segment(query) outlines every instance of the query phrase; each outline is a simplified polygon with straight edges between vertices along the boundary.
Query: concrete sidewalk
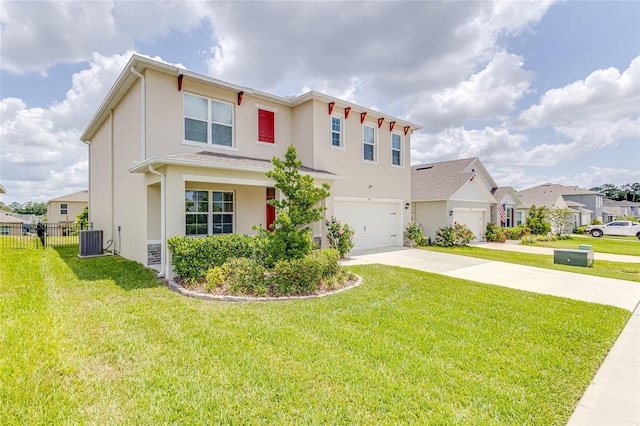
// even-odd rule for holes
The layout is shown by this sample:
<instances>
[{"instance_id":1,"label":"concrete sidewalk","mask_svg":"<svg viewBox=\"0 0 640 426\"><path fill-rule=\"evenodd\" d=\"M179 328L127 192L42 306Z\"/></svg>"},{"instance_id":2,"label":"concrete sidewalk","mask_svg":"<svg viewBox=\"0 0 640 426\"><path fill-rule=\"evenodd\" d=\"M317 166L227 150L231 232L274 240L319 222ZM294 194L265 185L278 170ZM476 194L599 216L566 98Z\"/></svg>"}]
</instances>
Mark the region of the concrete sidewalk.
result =
<instances>
[{"instance_id":1,"label":"concrete sidewalk","mask_svg":"<svg viewBox=\"0 0 640 426\"><path fill-rule=\"evenodd\" d=\"M424 250L393 247L395 248L351 253L349 258L343 261L344 266L375 263L410 268L485 283L590 302L615 306L632 311L633 315L580 401L568 425L640 425L640 307L640 283L592 276L575 273L538 268Z\"/></svg>"}]
</instances>

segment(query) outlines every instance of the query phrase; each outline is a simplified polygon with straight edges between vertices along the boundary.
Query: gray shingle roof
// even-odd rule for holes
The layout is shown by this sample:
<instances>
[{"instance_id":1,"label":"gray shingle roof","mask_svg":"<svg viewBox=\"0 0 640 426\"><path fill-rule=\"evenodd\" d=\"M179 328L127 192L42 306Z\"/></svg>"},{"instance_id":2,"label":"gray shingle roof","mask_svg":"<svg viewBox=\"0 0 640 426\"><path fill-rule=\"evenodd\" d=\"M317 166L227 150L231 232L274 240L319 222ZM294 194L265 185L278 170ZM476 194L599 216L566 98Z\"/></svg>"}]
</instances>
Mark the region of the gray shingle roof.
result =
<instances>
[{"instance_id":1,"label":"gray shingle roof","mask_svg":"<svg viewBox=\"0 0 640 426\"><path fill-rule=\"evenodd\" d=\"M21 219L14 217L10 215L5 212L0 212L0 223L24 223L25 221Z\"/></svg>"},{"instance_id":2,"label":"gray shingle roof","mask_svg":"<svg viewBox=\"0 0 640 426\"><path fill-rule=\"evenodd\" d=\"M265 171L273 169L273 164L270 160L203 151L196 153L165 155L157 156L149 159L131 168L130 171L137 172L146 172L147 168L147 164L161 165L162 164L181 164L189 166L220 167L231 167L240 169L255 170L261 170ZM321 174L329 177L339 177L333 173L308 167L303 165L298 169L303 172Z\"/></svg>"},{"instance_id":3,"label":"gray shingle roof","mask_svg":"<svg viewBox=\"0 0 640 426\"><path fill-rule=\"evenodd\" d=\"M80 202L87 202L88 204L89 199L89 195L88 190L83 190L74 193L65 195L60 197L49 200L48 203L55 201L59 201Z\"/></svg>"},{"instance_id":4,"label":"gray shingle roof","mask_svg":"<svg viewBox=\"0 0 640 426\"><path fill-rule=\"evenodd\" d=\"M547 183L542 185L537 186L523 190L517 192L523 206L528 207L534 205L538 207L543 206L550 208L555 205L559 197L566 195L584 195L597 194L599 193L574 186L563 186L563 185Z\"/></svg>"},{"instance_id":5,"label":"gray shingle roof","mask_svg":"<svg viewBox=\"0 0 640 426\"><path fill-rule=\"evenodd\" d=\"M464 170L478 158L472 158L435 163L412 166L411 169L412 176L411 189L411 194L412 201L423 201L444 200L449 198L463 186L475 173L464 173Z\"/></svg>"}]
</instances>

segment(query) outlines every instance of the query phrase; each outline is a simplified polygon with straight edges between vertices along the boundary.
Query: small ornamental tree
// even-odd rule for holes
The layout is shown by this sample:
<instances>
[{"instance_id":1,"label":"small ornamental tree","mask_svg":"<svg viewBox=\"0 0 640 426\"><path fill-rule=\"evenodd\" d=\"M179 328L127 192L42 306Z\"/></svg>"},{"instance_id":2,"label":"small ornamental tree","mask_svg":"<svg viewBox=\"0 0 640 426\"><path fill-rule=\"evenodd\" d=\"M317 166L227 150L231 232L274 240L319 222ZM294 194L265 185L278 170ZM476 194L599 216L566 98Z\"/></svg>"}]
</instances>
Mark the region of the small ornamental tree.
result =
<instances>
[{"instance_id":1,"label":"small ornamental tree","mask_svg":"<svg viewBox=\"0 0 640 426\"><path fill-rule=\"evenodd\" d=\"M341 258L343 258L354 246L353 240L354 230L347 223L343 224L334 217L331 217L331 220L326 221L328 242L330 247L338 250Z\"/></svg>"},{"instance_id":2,"label":"small ornamental tree","mask_svg":"<svg viewBox=\"0 0 640 426\"><path fill-rule=\"evenodd\" d=\"M551 231L551 227L549 223L545 221L545 207L543 206L537 208L533 204L528 211L528 214L525 222L525 226L530 229L532 234L539 235L546 235Z\"/></svg>"},{"instance_id":3,"label":"small ornamental tree","mask_svg":"<svg viewBox=\"0 0 640 426\"><path fill-rule=\"evenodd\" d=\"M88 206L85 206L82 213L76 215L76 223L78 223L81 227L81 229L85 229L87 224L88 224Z\"/></svg>"},{"instance_id":4,"label":"small ornamental tree","mask_svg":"<svg viewBox=\"0 0 640 426\"><path fill-rule=\"evenodd\" d=\"M317 205L330 195L330 186L326 183L316 187L312 176L300 174L299 168L303 163L297 159L296 149L292 145L287 148L284 161L276 157L271 160L275 168L267 172L267 176L275 181L275 188L279 189L283 197L279 200L269 200L270 204L275 207L276 215L273 225L273 233L262 227L257 227L259 234L263 238L264 244L265 264L270 267L274 265L280 260L300 259L309 253L313 248L312 229L310 225L322 219L322 213L326 208Z\"/></svg>"},{"instance_id":5,"label":"small ornamental tree","mask_svg":"<svg viewBox=\"0 0 640 426\"><path fill-rule=\"evenodd\" d=\"M560 208L554 207L549 213L549 220L553 233L557 235L561 235L563 231L564 231L568 224L570 224L569 220L573 214L566 208Z\"/></svg>"}]
</instances>

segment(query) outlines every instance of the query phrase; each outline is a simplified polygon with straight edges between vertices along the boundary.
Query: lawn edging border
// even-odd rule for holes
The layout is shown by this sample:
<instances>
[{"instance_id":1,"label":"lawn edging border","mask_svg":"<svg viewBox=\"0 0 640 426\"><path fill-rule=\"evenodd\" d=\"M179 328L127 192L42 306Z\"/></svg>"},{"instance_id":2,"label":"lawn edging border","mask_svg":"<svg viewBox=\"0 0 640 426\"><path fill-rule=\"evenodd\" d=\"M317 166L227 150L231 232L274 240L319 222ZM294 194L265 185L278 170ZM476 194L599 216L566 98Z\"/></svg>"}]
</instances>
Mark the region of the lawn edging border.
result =
<instances>
[{"instance_id":1,"label":"lawn edging border","mask_svg":"<svg viewBox=\"0 0 640 426\"><path fill-rule=\"evenodd\" d=\"M356 281L353 283L335 290L325 292L317 294L294 296L279 296L275 297L271 296L259 297L245 296L219 295L186 289L173 281L164 279L164 281L168 288L173 291L184 296L209 301L232 302L273 302L297 300L316 299L335 295L360 286L365 280L356 274Z\"/></svg>"}]
</instances>

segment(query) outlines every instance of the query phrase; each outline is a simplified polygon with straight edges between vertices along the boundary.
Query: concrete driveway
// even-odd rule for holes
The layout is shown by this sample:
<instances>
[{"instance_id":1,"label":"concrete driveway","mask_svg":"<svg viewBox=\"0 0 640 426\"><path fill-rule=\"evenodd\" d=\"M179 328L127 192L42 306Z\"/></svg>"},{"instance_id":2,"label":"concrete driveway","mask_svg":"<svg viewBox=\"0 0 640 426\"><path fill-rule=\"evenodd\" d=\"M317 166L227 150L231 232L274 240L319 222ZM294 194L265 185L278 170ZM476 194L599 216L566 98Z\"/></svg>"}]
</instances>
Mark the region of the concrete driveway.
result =
<instances>
[{"instance_id":1,"label":"concrete driveway","mask_svg":"<svg viewBox=\"0 0 640 426\"><path fill-rule=\"evenodd\" d=\"M563 297L589 302L616 306L634 313L608 355L580 401L568 424L573 425L640 425L640 307L640 283L526 266L416 249L395 247L386 249L356 252L343 261L344 265L370 264L374 263L415 269L490 284ZM623 261L630 262L640 259L628 255ZM521 248L511 248L518 251L525 251ZM505 245L498 249L510 249Z\"/></svg>"},{"instance_id":2,"label":"concrete driveway","mask_svg":"<svg viewBox=\"0 0 640 426\"><path fill-rule=\"evenodd\" d=\"M374 263L410 268L474 281L574 299L589 302L611 305L634 311L640 300L640 284L635 282L612 279L561 271L526 266L456 255L409 248L391 247L393 248L354 252L342 263L348 265Z\"/></svg>"}]
</instances>

